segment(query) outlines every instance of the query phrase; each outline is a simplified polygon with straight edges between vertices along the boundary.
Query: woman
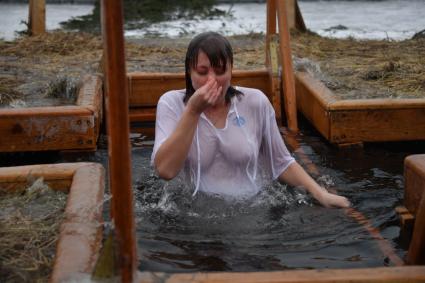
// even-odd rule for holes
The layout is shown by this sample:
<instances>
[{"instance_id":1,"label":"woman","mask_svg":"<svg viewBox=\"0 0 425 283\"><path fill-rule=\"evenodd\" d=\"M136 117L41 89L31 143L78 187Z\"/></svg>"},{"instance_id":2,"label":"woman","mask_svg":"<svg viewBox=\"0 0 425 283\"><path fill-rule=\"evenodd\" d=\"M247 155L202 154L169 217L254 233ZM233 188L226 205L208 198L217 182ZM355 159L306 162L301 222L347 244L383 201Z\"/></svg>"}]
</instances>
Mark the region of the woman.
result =
<instances>
[{"instance_id":1,"label":"woman","mask_svg":"<svg viewBox=\"0 0 425 283\"><path fill-rule=\"evenodd\" d=\"M167 180L173 179L182 170L195 187L194 194L199 190L211 194L216 194L229 198L244 198L253 196L268 182L275 179L293 186L302 186L325 207L348 207L351 203L344 197L329 193L318 185L290 155L283 141L278 129L273 108L265 95L260 91L255 89L231 86L231 75L233 64L232 48L226 38L216 33L208 32L197 36L190 42L185 59L186 90L176 90L165 93L158 102L155 141L152 157L152 161L159 176Z\"/></svg>"}]
</instances>

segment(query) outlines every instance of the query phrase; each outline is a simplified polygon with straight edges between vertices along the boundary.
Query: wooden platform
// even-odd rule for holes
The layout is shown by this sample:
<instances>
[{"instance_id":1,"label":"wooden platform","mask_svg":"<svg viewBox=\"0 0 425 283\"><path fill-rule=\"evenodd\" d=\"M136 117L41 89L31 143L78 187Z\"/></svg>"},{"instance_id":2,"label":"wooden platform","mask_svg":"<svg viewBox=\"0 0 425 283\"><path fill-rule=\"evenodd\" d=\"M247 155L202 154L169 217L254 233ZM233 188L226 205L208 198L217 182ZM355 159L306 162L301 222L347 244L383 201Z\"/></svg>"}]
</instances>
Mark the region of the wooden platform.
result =
<instances>
[{"instance_id":1,"label":"wooden platform","mask_svg":"<svg viewBox=\"0 0 425 283\"><path fill-rule=\"evenodd\" d=\"M340 144L366 142L400 141L415 140L425 140L425 99L374 99L340 100L334 96L332 92L322 83L305 72L296 73L296 82L297 104L298 109L330 143Z\"/></svg>"},{"instance_id":2,"label":"wooden platform","mask_svg":"<svg viewBox=\"0 0 425 283\"><path fill-rule=\"evenodd\" d=\"M0 152L44 151L49 150L95 150L102 118L102 84L100 78L96 76L88 76L84 78L83 84L79 92L76 105L67 106L18 108L8 109L0 109Z\"/></svg>"},{"instance_id":3,"label":"wooden platform","mask_svg":"<svg viewBox=\"0 0 425 283\"><path fill-rule=\"evenodd\" d=\"M105 173L103 168L100 164L92 163L67 163L65 164L37 165L0 168L0 190L22 190L26 188L28 178L36 178L43 177L44 181L53 189L67 189L68 195L65 211L64 220L61 225L59 239L56 246L56 252L53 270L50 282L64 282L70 280L73 276L90 275L95 265L102 242L102 225L98 224L102 222L102 211ZM79 278L75 278L73 282Z\"/></svg>"},{"instance_id":4,"label":"wooden platform","mask_svg":"<svg viewBox=\"0 0 425 283\"><path fill-rule=\"evenodd\" d=\"M185 73L154 73L134 72L127 74L129 89L129 103L130 107L129 112L132 131L141 132L150 136L154 135L154 127L156 115L156 105L161 95L168 91L185 88ZM234 70L232 74L232 84L238 86L250 87L260 89L272 100L270 93L272 93L270 90L271 85L269 81L269 72L265 69L246 71L242 70Z\"/></svg>"}]
</instances>

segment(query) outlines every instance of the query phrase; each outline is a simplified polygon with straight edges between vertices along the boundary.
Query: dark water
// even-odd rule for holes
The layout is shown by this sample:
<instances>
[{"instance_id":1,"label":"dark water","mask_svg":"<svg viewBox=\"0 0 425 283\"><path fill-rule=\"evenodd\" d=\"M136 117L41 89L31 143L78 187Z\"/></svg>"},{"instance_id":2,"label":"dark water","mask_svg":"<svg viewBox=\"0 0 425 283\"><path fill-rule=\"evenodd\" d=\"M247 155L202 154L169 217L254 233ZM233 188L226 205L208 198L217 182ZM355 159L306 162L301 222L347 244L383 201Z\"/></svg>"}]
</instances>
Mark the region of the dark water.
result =
<instances>
[{"instance_id":1,"label":"dark water","mask_svg":"<svg viewBox=\"0 0 425 283\"><path fill-rule=\"evenodd\" d=\"M178 180L167 183L156 178L149 165L151 149L140 136L134 135L132 139L133 180L134 184L137 237L141 270L173 272L216 271L258 271L308 268L345 268L386 266L394 264L379 247L379 242L385 242L402 258L406 252L400 243L398 219L394 209L403 200L403 160L408 154L425 152L425 142L413 142L374 144L366 144L364 148L338 149L331 146L306 124L299 139L300 147L295 153L303 152L318 166L320 173L315 178L327 187L349 198L355 209L369 219L372 227L378 229L384 240L378 240L361 224L342 209L327 209L322 207L298 189L272 184L251 200L232 202L199 193L192 199L192 190ZM79 154L48 153L0 155L0 166L7 166L25 164L88 161L100 162L107 166L107 151L102 143L97 153Z\"/></svg>"},{"instance_id":2,"label":"dark water","mask_svg":"<svg viewBox=\"0 0 425 283\"><path fill-rule=\"evenodd\" d=\"M338 149L330 146L313 131L306 129L299 141L301 146L298 152L303 151L319 168L320 174L315 178L326 186L349 198L354 208L369 220L373 228L377 228L385 240L378 240L361 224L342 209L327 209L320 206L301 191L276 184L266 188L261 194L252 199L239 202L231 202L215 197L199 194L195 198L191 198L191 190L180 181L166 183L158 180L150 173L139 180L135 191L136 200L137 230L141 270L148 270L173 272L214 271L249 271L309 268L342 268L373 267L393 265L387 254L379 249L378 241L385 241L402 258L406 252L399 244L399 224L394 208L403 201L403 158L410 153L424 151L423 143L376 144L354 149ZM147 164L150 155L146 151L146 157L140 161Z\"/></svg>"}]
</instances>

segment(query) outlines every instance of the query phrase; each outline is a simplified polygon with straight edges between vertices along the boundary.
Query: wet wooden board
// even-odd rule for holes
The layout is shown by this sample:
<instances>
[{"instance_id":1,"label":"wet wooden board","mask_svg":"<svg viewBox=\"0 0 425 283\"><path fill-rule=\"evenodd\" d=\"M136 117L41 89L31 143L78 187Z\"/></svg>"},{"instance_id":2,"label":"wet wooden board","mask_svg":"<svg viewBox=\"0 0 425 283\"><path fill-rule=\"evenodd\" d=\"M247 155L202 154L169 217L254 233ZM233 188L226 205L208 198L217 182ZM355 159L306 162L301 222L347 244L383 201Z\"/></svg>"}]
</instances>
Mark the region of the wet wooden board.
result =
<instances>
[{"instance_id":1,"label":"wet wooden board","mask_svg":"<svg viewBox=\"0 0 425 283\"><path fill-rule=\"evenodd\" d=\"M370 99L348 100L338 100L326 86L306 73L300 72L296 74L296 86L298 110L302 113L326 139L332 143L339 144L365 142L400 141L415 140L425 140L425 99Z\"/></svg>"},{"instance_id":2,"label":"wet wooden board","mask_svg":"<svg viewBox=\"0 0 425 283\"><path fill-rule=\"evenodd\" d=\"M25 108L0 109L0 152L44 151L49 150L95 150L101 122L102 118L102 84L100 78L96 76L86 76L80 90L76 105L66 106L33 107Z\"/></svg>"},{"instance_id":3,"label":"wet wooden board","mask_svg":"<svg viewBox=\"0 0 425 283\"><path fill-rule=\"evenodd\" d=\"M418 282L425 282L425 266L407 266L405 267L392 267L370 268L348 269L331 269L283 271L257 272L209 272L189 273L171 274L156 272L139 272L139 282L149 283L154 282L175 283L179 282L208 283L240 282L249 283L279 283L277 282L287 283L292 282L297 283L339 282L343 283L378 282Z\"/></svg>"},{"instance_id":4,"label":"wet wooden board","mask_svg":"<svg viewBox=\"0 0 425 283\"><path fill-rule=\"evenodd\" d=\"M410 264L425 264L425 154L418 154L406 157L404 164L405 192L404 199L404 205L411 214L415 216L412 239L411 240L406 260Z\"/></svg>"},{"instance_id":5,"label":"wet wooden board","mask_svg":"<svg viewBox=\"0 0 425 283\"><path fill-rule=\"evenodd\" d=\"M129 86L129 100L130 108L143 107L155 107L161 95L170 90L183 89L185 88L185 77L184 73L152 73L134 72L127 75ZM232 85L256 88L261 90L267 95L269 91L268 73L266 69L262 70L246 71L238 70L234 70L232 74Z\"/></svg>"},{"instance_id":6,"label":"wet wooden board","mask_svg":"<svg viewBox=\"0 0 425 283\"><path fill-rule=\"evenodd\" d=\"M149 137L154 137L154 127L156 115L156 105L161 95L170 90L181 89L185 88L185 73L151 73L135 72L127 74L129 89L129 115L132 132L140 132ZM269 73L265 68L260 70L252 70L248 71L242 70L234 70L232 74L232 84L236 86L250 87L259 89L265 93L272 102L273 98L270 89L272 85L270 82ZM275 105L277 110L280 114L280 105Z\"/></svg>"},{"instance_id":7,"label":"wet wooden board","mask_svg":"<svg viewBox=\"0 0 425 283\"><path fill-rule=\"evenodd\" d=\"M68 196L65 210L64 220L61 224L59 238L57 244L56 252L53 269L50 282L63 282L84 274L89 277L95 265L102 242L102 222L102 213L105 173L102 165L94 163L66 163L60 164L35 165L0 168L0 190L23 189L27 184L27 180L42 177L47 184L53 189L67 189Z\"/></svg>"}]
</instances>

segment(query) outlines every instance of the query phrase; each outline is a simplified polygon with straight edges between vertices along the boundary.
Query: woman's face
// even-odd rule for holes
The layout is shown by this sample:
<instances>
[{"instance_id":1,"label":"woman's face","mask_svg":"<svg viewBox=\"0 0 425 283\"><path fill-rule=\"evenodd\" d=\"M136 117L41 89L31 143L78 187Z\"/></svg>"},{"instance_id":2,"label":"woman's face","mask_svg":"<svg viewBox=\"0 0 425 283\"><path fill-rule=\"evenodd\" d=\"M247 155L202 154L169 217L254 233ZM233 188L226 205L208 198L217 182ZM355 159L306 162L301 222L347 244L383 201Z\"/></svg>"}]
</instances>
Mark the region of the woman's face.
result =
<instances>
[{"instance_id":1,"label":"woman's face","mask_svg":"<svg viewBox=\"0 0 425 283\"><path fill-rule=\"evenodd\" d=\"M221 68L213 68L210 63L209 59L206 54L201 50L198 54L197 66L195 68L191 68L190 74L193 86L195 90L196 90L202 86L206 83L209 77L211 77L217 81L217 87L222 86L222 97L226 94L227 90L230 86L231 77L231 73L232 69L229 63L225 71Z\"/></svg>"}]
</instances>

